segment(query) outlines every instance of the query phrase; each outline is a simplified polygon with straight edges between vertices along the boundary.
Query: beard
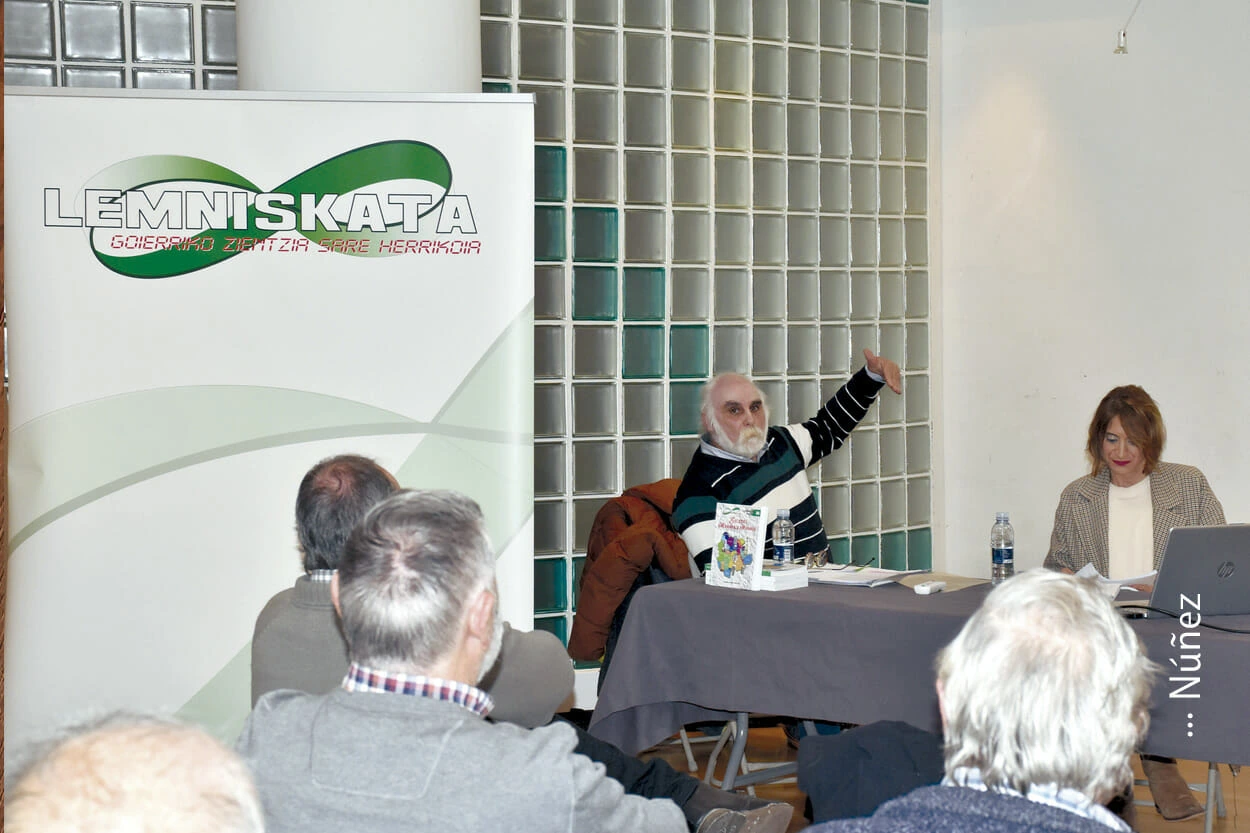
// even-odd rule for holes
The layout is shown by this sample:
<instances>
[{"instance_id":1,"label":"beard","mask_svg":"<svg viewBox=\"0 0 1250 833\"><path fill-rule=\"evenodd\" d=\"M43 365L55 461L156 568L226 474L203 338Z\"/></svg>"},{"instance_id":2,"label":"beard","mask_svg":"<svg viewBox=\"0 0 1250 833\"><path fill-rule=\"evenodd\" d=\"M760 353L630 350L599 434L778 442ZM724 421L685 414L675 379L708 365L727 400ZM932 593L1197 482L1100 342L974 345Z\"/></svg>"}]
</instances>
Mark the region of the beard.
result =
<instances>
[{"instance_id":1,"label":"beard","mask_svg":"<svg viewBox=\"0 0 1250 833\"><path fill-rule=\"evenodd\" d=\"M496 607L494 614L494 625L491 643L482 660L475 682L481 682L492 669L499 655L502 646L503 622Z\"/></svg>"},{"instance_id":2,"label":"beard","mask_svg":"<svg viewBox=\"0 0 1250 833\"><path fill-rule=\"evenodd\" d=\"M765 446L767 435L765 430L757 426L744 427L740 432L736 440L731 441L724 430L718 419L713 419L711 429L717 446L737 456L754 459L759 455Z\"/></svg>"}]
</instances>

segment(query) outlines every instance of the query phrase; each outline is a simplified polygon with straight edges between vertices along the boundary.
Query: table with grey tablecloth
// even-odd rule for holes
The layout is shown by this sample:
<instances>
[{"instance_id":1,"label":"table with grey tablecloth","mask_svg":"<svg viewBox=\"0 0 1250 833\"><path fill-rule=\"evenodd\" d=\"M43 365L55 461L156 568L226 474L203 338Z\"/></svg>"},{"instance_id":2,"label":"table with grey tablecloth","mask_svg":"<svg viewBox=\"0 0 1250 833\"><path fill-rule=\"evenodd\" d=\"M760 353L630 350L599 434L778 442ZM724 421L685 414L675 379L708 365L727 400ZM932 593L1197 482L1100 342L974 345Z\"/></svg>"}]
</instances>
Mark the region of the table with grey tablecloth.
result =
<instances>
[{"instance_id":1,"label":"table with grey tablecloth","mask_svg":"<svg viewBox=\"0 0 1250 833\"><path fill-rule=\"evenodd\" d=\"M901 720L930 731L941 731L932 669L937 652L952 639L989 590L988 584L925 597L897 584L871 588L820 585L777 593L709 587L697 581L677 581L641 589L634 597L590 724L590 733L633 754L662 741L687 723L728 719L740 711L861 724L881 720ZM1175 619L1133 621L1151 656L1166 668L1154 691L1151 732L1144 746L1147 751L1181 758L1236 763L1250 763L1250 722L1244 718L1250 698L1250 637L1202 629L1185 640L1188 645L1200 644L1201 671L1181 675L1174 665L1194 666L1193 651L1171 646L1183 629ZM1200 682L1181 692L1198 698L1168 696L1185 684L1168 680L1170 676L1200 677ZM1213 618L1222 626L1250 629L1250 616Z\"/></svg>"}]
</instances>

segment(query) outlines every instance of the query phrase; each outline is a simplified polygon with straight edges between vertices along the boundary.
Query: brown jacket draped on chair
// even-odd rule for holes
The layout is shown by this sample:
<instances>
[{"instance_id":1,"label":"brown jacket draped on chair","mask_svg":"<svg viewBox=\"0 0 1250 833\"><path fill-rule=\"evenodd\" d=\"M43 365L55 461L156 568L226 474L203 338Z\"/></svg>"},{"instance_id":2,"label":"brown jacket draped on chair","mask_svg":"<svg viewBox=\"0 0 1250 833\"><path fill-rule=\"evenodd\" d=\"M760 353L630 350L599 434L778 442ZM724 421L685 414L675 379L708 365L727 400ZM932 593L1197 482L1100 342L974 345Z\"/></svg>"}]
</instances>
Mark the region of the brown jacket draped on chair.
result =
<instances>
[{"instance_id":1,"label":"brown jacket draped on chair","mask_svg":"<svg viewBox=\"0 0 1250 833\"><path fill-rule=\"evenodd\" d=\"M596 514L587 544L587 554L580 585L578 604L568 645L568 653L574 660L595 661L602 657L613 616L640 574L654 562L671 579L691 578L687 546L670 525L673 503L680 480L667 479L627 489L620 497L609 500Z\"/></svg>"}]
</instances>

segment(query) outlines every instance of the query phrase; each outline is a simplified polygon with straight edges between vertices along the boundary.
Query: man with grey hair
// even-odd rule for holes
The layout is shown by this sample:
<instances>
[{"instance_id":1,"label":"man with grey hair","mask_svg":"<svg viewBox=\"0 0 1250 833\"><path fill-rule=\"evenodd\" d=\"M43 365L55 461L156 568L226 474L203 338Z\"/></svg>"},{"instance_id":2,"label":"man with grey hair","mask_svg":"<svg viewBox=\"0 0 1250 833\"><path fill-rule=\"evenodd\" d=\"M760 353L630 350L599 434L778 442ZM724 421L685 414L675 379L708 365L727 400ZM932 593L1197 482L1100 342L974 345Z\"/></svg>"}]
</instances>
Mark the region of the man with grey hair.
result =
<instances>
[{"instance_id":1,"label":"man with grey hair","mask_svg":"<svg viewBox=\"0 0 1250 833\"><path fill-rule=\"evenodd\" d=\"M751 380L735 372L717 375L704 386L702 412L703 436L678 489L671 520L689 548L694 576L707 567L716 541L715 518L717 502L767 507L774 518L778 510L787 510L795 528L794 555L796 559L825 553L828 547L826 532L805 472L809 466L839 448L865 415L884 384L897 394L903 391L898 364L864 349L866 365L841 387L815 416L799 424L769 427L769 411L762 392ZM764 557L772 557L772 536L770 519Z\"/></svg>"},{"instance_id":2,"label":"man with grey hair","mask_svg":"<svg viewBox=\"0 0 1250 833\"><path fill-rule=\"evenodd\" d=\"M262 809L247 766L237 755L201 729L157 717L119 713L72 728L33 749L28 763L15 772L6 797L3 829L12 833L111 833L158 830L168 833L264 833Z\"/></svg>"},{"instance_id":3,"label":"man with grey hair","mask_svg":"<svg viewBox=\"0 0 1250 833\"><path fill-rule=\"evenodd\" d=\"M549 831L686 830L683 814L673 802L629 796L588 759L572 752L577 740L571 727L555 724L528 731L513 725L488 723L491 698L475 685L498 651L500 632L494 574L495 561L478 504L456 492L399 492L376 506L350 536L331 586L352 661L340 689L320 696L290 691L275 691L260 698L241 735L238 747L253 765L271 833L368 830L457 829Z\"/></svg>"},{"instance_id":4,"label":"man with grey hair","mask_svg":"<svg viewBox=\"0 0 1250 833\"><path fill-rule=\"evenodd\" d=\"M1138 638L1092 582L1040 569L1018 575L995 589L938 658L937 687L945 734L945 778L940 786L924 787L883 805L869 818L831 822L811 829L823 833L881 833L906 830L1020 833L1039 830L1072 833L1107 833L1108 828L1127 833L1129 826L1103 806L1132 782L1130 755L1148 730L1150 686L1158 668L1146 658Z\"/></svg>"}]
</instances>

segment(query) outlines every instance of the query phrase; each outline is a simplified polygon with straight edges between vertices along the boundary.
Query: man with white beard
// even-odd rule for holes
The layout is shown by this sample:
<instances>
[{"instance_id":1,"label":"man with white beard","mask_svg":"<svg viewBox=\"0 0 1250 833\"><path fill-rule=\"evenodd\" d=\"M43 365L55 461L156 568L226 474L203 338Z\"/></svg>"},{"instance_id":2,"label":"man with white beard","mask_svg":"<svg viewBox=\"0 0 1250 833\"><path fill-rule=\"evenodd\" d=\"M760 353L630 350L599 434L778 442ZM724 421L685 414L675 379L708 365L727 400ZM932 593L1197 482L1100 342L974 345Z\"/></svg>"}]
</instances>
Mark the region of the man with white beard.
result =
<instances>
[{"instance_id":1,"label":"man with white beard","mask_svg":"<svg viewBox=\"0 0 1250 833\"><path fill-rule=\"evenodd\" d=\"M570 726L555 724L528 730L512 724L487 722L492 697L476 685L498 654L502 633L495 582L495 558L478 504L461 494L443 491L401 491L378 503L348 537L331 589L351 661L340 689L319 696L283 689L260 697L236 745L254 772L269 833L339 833L357 829L377 832L421 830L623 831L686 832L685 818L675 802L629 795L596 764L573 751L578 739Z\"/></svg>"},{"instance_id":2,"label":"man with white beard","mask_svg":"<svg viewBox=\"0 0 1250 833\"><path fill-rule=\"evenodd\" d=\"M717 502L767 507L770 511L765 557L772 556L771 525L779 509L788 509L795 528L794 559L824 552L828 547L826 534L806 473L806 468L840 447L857 424L862 420L884 384L896 393L902 393L899 365L864 349L866 365L841 387L815 416L803 422L785 426L769 426L767 402L757 386L741 374L727 373L714 377L704 387L701 415L704 433L677 492L671 521L691 551L692 571L706 569L715 543L715 514Z\"/></svg>"}]
</instances>

